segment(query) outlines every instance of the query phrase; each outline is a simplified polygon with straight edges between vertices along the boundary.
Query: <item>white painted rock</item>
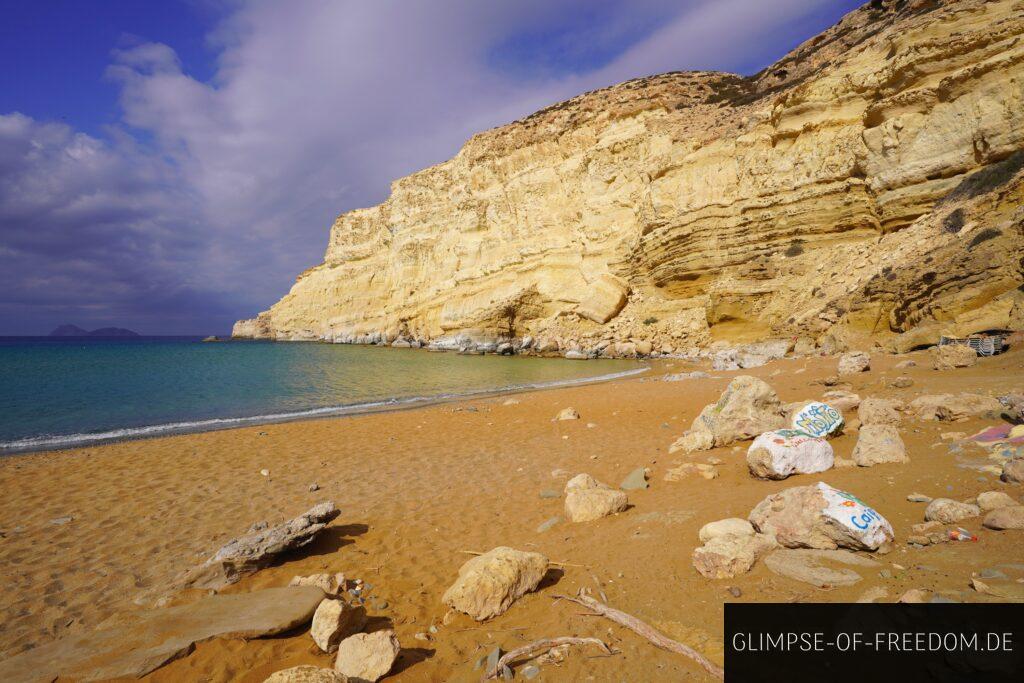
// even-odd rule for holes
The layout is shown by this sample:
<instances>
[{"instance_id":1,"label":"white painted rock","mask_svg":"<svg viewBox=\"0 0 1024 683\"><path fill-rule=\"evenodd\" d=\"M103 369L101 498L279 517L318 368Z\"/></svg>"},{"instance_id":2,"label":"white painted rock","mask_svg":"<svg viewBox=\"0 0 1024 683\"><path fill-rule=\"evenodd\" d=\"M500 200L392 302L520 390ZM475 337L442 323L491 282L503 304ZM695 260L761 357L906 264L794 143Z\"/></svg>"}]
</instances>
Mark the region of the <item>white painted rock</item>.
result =
<instances>
[{"instance_id":1,"label":"white painted rock","mask_svg":"<svg viewBox=\"0 0 1024 683\"><path fill-rule=\"evenodd\" d=\"M851 494L834 488L821 481L814 485L790 488L767 497L752 510L749 519L758 532L774 536L780 545L791 548L834 549L838 547L871 551L888 548L894 539L892 525L877 512Z\"/></svg>"},{"instance_id":2,"label":"white painted rock","mask_svg":"<svg viewBox=\"0 0 1024 683\"><path fill-rule=\"evenodd\" d=\"M334 669L351 680L376 682L390 671L400 651L400 644L393 631L384 630L371 633L354 635L342 641L339 647Z\"/></svg>"},{"instance_id":3,"label":"white painted rock","mask_svg":"<svg viewBox=\"0 0 1024 683\"><path fill-rule=\"evenodd\" d=\"M795 473L815 473L829 470L834 464L834 455L832 447L825 439L813 437L800 431L788 430L778 430L761 434L751 445L747 453L748 468L752 476L763 479L783 479Z\"/></svg>"},{"instance_id":4,"label":"white painted rock","mask_svg":"<svg viewBox=\"0 0 1024 683\"><path fill-rule=\"evenodd\" d=\"M840 411L825 403L819 402L811 402L794 414L792 420L792 429L799 431L814 437L826 437L830 434L840 431L843 425L843 417Z\"/></svg>"}]
</instances>

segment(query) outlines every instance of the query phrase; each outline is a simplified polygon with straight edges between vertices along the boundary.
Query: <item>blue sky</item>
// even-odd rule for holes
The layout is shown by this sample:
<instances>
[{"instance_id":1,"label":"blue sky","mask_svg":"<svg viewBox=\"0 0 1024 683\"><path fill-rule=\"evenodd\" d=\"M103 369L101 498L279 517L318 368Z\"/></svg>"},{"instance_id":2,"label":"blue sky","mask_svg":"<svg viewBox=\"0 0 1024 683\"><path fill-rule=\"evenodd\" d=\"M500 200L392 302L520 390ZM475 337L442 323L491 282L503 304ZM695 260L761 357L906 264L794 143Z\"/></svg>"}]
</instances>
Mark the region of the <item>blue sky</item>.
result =
<instances>
[{"instance_id":1,"label":"blue sky","mask_svg":"<svg viewBox=\"0 0 1024 683\"><path fill-rule=\"evenodd\" d=\"M668 70L715 69L752 74L861 4L844 0L635 0L629 3L594 0L441 1L433 2L310 0L0 1L0 334L38 334L65 322L87 327L122 325L150 334L225 333L236 318L251 317L285 293L298 272L320 261L331 221L340 212L382 201L392 179L450 157L470 135L584 91Z\"/></svg>"}]
</instances>

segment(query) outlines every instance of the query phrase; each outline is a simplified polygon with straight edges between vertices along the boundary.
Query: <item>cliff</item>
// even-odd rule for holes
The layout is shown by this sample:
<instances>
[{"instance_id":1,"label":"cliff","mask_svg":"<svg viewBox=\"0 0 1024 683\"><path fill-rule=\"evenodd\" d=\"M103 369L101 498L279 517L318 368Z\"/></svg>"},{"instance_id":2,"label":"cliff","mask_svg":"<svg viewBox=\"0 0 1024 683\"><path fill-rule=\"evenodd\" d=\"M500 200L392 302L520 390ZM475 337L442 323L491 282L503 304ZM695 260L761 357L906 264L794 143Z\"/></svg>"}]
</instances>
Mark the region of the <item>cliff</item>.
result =
<instances>
[{"instance_id":1,"label":"cliff","mask_svg":"<svg viewBox=\"0 0 1024 683\"><path fill-rule=\"evenodd\" d=\"M254 319L236 322L234 336L359 342L402 337L421 340L531 335L549 346L591 348L596 341L646 340L665 352L699 348L715 340L748 341L761 338L802 336L840 345L871 340L896 350L934 342L938 335L1024 327L1024 191L1020 173L1024 143L1024 0L875 0L762 72L747 78L725 73L677 72L642 78L586 94L472 138L453 159L394 182L384 204L343 214L332 225L324 262L302 273L288 295Z\"/></svg>"}]
</instances>

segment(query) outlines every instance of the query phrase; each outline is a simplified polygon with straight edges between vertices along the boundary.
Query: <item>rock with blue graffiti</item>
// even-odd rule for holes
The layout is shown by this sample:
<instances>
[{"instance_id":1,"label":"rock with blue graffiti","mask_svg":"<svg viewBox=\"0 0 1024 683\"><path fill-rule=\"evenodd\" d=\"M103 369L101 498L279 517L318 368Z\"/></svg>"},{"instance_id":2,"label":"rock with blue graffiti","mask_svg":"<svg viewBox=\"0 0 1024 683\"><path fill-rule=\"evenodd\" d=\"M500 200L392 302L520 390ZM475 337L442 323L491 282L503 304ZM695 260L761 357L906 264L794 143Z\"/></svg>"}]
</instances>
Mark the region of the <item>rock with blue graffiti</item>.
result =
<instances>
[{"instance_id":1,"label":"rock with blue graffiti","mask_svg":"<svg viewBox=\"0 0 1024 683\"><path fill-rule=\"evenodd\" d=\"M823 482L813 485L789 488L767 497L752 510L748 519L758 531L774 537L781 546L792 548L836 549L840 547L856 550L888 552L894 540L893 527L884 517L854 495L835 488Z\"/></svg>"},{"instance_id":2,"label":"rock with blue graffiti","mask_svg":"<svg viewBox=\"0 0 1024 683\"><path fill-rule=\"evenodd\" d=\"M794 474L802 474L823 472L834 466L834 455L832 447L825 439L813 436L798 430L776 430L762 434L754 440L747 452L747 463L750 474L756 478L778 480L784 479Z\"/></svg>"},{"instance_id":3,"label":"rock with blue graffiti","mask_svg":"<svg viewBox=\"0 0 1024 683\"><path fill-rule=\"evenodd\" d=\"M797 430L813 437L824 437L841 432L844 422L842 414L839 410L825 403L819 402L810 402L804 406L793 415L791 425L793 430Z\"/></svg>"}]
</instances>

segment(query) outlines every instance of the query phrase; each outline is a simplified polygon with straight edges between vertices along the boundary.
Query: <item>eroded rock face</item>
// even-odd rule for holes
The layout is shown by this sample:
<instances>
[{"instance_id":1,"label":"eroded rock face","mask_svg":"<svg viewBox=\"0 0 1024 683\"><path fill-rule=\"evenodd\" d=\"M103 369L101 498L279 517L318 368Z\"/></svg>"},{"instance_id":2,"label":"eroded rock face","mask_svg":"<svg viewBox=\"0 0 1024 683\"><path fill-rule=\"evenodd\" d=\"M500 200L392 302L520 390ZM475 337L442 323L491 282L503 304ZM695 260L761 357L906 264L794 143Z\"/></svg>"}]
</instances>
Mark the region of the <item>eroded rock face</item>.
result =
<instances>
[{"instance_id":1,"label":"eroded rock face","mask_svg":"<svg viewBox=\"0 0 1024 683\"><path fill-rule=\"evenodd\" d=\"M565 488L565 496L564 508L566 516L572 522L584 522L593 521L618 512L625 510L628 504L628 497L623 491L612 488L596 480L589 475L581 474L568 481Z\"/></svg>"},{"instance_id":2,"label":"eroded rock face","mask_svg":"<svg viewBox=\"0 0 1024 683\"><path fill-rule=\"evenodd\" d=\"M775 392L768 384L757 378L749 376L739 376L732 380L718 401L705 407L686 433L670 447L670 452L704 450L727 445L739 441L751 439L764 432L783 428L786 423L786 413Z\"/></svg>"},{"instance_id":3,"label":"eroded rock face","mask_svg":"<svg viewBox=\"0 0 1024 683\"><path fill-rule=\"evenodd\" d=\"M459 577L443 596L443 602L454 609L467 614L478 621L483 621L505 612L514 601L537 587L547 571L548 559L539 553L525 552L506 547L498 547L484 554L469 560L459 569Z\"/></svg>"},{"instance_id":4,"label":"eroded rock face","mask_svg":"<svg viewBox=\"0 0 1024 683\"><path fill-rule=\"evenodd\" d=\"M935 343L940 335L1019 326L1021 234L1012 225L1020 185L1007 162L1024 144L1020 88L1024 27L1015 0L951 0L943 3L870 3L752 78L718 73L673 73L641 78L574 98L508 125L474 136L453 159L393 182L391 195L381 205L344 213L333 224L323 262L301 274L287 297L253 319L236 323L235 335L368 343L372 340L494 334L514 309L519 333L558 342L607 331L620 340L639 337L673 349L704 346L716 325L778 337L820 340L824 352L860 344L845 333L872 335L899 351Z\"/></svg>"},{"instance_id":5,"label":"eroded rock face","mask_svg":"<svg viewBox=\"0 0 1024 683\"><path fill-rule=\"evenodd\" d=\"M973 349L966 345L958 344L949 344L935 347L932 351L933 368L937 370L948 370L965 367L969 367L975 365L977 361L977 354Z\"/></svg>"},{"instance_id":6,"label":"eroded rock face","mask_svg":"<svg viewBox=\"0 0 1024 683\"><path fill-rule=\"evenodd\" d=\"M400 651L400 643L392 630L384 630L363 634L357 634L343 640L339 646L335 664L335 671L345 676L351 681L375 683L390 671Z\"/></svg>"},{"instance_id":7,"label":"eroded rock face","mask_svg":"<svg viewBox=\"0 0 1024 683\"><path fill-rule=\"evenodd\" d=\"M780 545L791 548L834 549L838 547L860 550L876 550L888 548L894 539L893 527L882 516L852 495L820 482L815 485L790 488L767 497L752 510L749 520L759 532L775 537Z\"/></svg>"}]
</instances>

